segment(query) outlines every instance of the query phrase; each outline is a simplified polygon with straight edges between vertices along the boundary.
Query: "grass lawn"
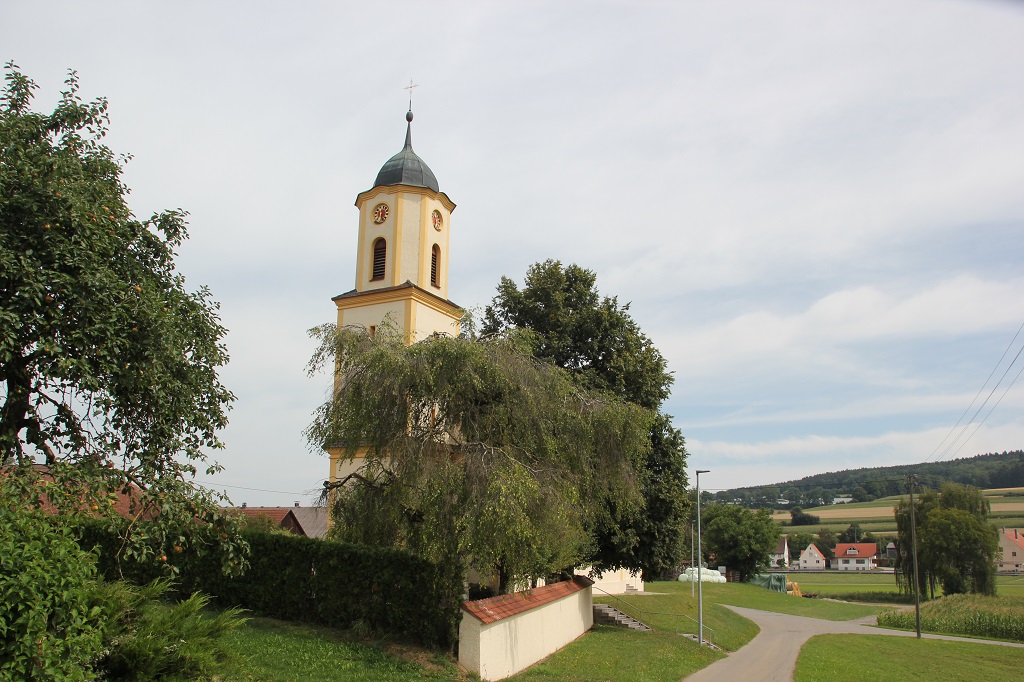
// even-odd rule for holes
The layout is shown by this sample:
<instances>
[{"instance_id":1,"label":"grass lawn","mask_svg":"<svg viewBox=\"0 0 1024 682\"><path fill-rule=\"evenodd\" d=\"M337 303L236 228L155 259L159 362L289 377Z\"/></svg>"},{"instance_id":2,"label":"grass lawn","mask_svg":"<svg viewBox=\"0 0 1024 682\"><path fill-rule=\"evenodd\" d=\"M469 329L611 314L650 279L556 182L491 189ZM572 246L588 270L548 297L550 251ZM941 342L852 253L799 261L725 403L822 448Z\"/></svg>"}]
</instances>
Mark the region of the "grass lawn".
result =
<instances>
[{"instance_id":1,"label":"grass lawn","mask_svg":"<svg viewBox=\"0 0 1024 682\"><path fill-rule=\"evenodd\" d=\"M238 653L226 672L224 682L351 682L376 679L382 682L418 682L432 680L460 680L456 666L444 655L434 655L417 649L416 663L390 654L378 646L350 641L340 632L333 629L302 625L264 618L254 618L227 636L228 644Z\"/></svg>"},{"instance_id":2,"label":"grass lawn","mask_svg":"<svg viewBox=\"0 0 1024 682\"><path fill-rule=\"evenodd\" d=\"M702 648L690 640L668 632L643 633L610 626L595 625L592 631L545 660L508 679L516 681L613 682L621 680L644 682L675 682L723 657L707 647Z\"/></svg>"},{"instance_id":3,"label":"grass lawn","mask_svg":"<svg viewBox=\"0 0 1024 682\"><path fill-rule=\"evenodd\" d=\"M811 638L802 649L797 662L794 678L796 682L876 680L882 682L905 682L909 680L980 680L1019 679L1022 651L1016 648L980 644L870 635L821 635Z\"/></svg>"}]
</instances>

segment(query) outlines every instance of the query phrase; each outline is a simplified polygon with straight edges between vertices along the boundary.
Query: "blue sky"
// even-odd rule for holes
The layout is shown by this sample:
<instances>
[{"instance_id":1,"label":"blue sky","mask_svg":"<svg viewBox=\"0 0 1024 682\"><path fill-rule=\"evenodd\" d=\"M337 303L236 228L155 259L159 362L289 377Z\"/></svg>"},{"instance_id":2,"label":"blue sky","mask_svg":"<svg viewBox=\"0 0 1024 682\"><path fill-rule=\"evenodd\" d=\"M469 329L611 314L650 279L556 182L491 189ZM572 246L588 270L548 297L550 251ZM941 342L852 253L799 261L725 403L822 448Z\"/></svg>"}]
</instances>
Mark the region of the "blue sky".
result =
<instances>
[{"instance_id":1,"label":"blue sky","mask_svg":"<svg viewBox=\"0 0 1024 682\"><path fill-rule=\"evenodd\" d=\"M595 270L601 292L619 297L669 360L677 380L666 409L687 438L691 466L712 470L701 482L710 488L769 483L827 471L1024 448L1024 381L1014 386L966 444L945 451L941 441L969 405L1024 320L1024 4L991 0L781 2L174 2L6 2L0 32L0 59L12 59L40 84L38 108L51 107L68 67L79 70L84 96L110 98L110 147L134 155L125 173L138 215L176 206L190 210L191 238L178 261L191 286L209 285L220 303L232 360L222 377L238 397L218 458L227 468L216 480L240 504L307 504L327 473L327 459L308 450L300 433L330 386L327 377L306 378L303 367L313 348L304 330L334 318L331 296L353 288L356 219L354 200L404 140L405 84L415 79L413 144L458 207L452 218L450 298L469 308L487 305L502 274L521 281L529 264L552 257ZM1015 364L989 406L1022 366ZM1018 337L997 378L1024 341Z\"/></svg>"}]
</instances>

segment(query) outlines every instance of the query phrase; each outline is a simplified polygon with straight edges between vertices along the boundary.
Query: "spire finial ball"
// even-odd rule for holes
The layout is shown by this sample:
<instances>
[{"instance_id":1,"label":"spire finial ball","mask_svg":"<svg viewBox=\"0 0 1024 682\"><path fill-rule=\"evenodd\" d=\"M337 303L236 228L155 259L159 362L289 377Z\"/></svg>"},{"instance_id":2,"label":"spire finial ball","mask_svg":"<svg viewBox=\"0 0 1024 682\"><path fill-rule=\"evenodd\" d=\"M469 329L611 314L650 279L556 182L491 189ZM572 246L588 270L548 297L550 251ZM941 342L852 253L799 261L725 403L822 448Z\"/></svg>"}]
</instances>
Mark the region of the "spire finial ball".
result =
<instances>
[{"instance_id":1,"label":"spire finial ball","mask_svg":"<svg viewBox=\"0 0 1024 682\"><path fill-rule=\"evenodd\" d=\"M406 116L406 120L411 123L413 119L413 114L411 110L411 109L407 112Z\"/></svg>"}]
</instances>

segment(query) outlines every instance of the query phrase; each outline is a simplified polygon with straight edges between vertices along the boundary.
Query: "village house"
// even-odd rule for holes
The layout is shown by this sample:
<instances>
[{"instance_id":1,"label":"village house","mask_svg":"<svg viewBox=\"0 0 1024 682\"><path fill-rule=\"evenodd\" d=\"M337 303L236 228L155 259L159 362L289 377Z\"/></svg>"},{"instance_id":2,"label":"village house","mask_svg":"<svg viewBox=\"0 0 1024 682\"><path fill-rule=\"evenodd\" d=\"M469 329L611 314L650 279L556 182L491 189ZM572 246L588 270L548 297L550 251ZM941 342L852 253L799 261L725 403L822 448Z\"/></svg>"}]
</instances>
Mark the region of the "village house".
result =
<instances>
[{"instance_id":1,"label":"village house","mask_svg":"<svg viewBox=\"0 0 1024 682\"><path fill-rule=\"evenodd\" d=\"M801 553L796 566L799 570L823 570L827 568L827 560L824 554L812 543L807 546Z\"/></svg>"},{"instance_id":2,"label":"village house","mask_svg":"<svg viewBox=\"0 0 1024 682\"><path fill-rule=\"evenodd\" d=\"M876 568L877 548L876 543L838 543L834 551L833 568L850 571L869 571Z\"/></svg>"},{"instance_id":3,"label":"village house","mask_svg":"<svg viewBox=\"0 0 1024 682\"><path fill-rule=\"evenodd\" d=\"M1008 572L1019 573L1024 571L1024 534L1020 529L1014 528L1008 529L1004 528L1000 530L999 539L1000 554L997 568L998 572Z\"/></svg>"},{"instance_id":4,"label":"village house","mask_svg":"<svg viewBox=\"0 0 1024 682\"><path fill-rule=\"evenodd\" d=\"M770 556L770 567L775 568L790 567L790 558L788 540L788 536L782 536L778 542L775 550Z\"/></svg>"}]
</instances>

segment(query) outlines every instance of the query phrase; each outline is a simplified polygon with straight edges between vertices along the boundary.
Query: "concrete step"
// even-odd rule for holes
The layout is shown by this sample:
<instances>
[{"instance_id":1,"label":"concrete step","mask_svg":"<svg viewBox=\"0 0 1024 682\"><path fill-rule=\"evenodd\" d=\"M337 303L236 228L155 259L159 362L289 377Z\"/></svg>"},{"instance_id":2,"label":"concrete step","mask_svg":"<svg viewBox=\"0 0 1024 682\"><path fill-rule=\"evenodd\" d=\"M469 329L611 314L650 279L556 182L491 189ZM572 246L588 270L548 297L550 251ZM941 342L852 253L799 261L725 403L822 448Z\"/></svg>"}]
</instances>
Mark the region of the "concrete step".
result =
<instances>
[{"instance_id":1,"label":"concrete step","mask_svg":"<svg viewBox=\"0 0 1024 682\"><path fill-rule=\"evenodd\" d=\"M645 624L606 604L595 604L593 608L594 616L594 620L602 624L613 625L643 632L650 632L654 630Z\"/></svg>"}]
</instances>

